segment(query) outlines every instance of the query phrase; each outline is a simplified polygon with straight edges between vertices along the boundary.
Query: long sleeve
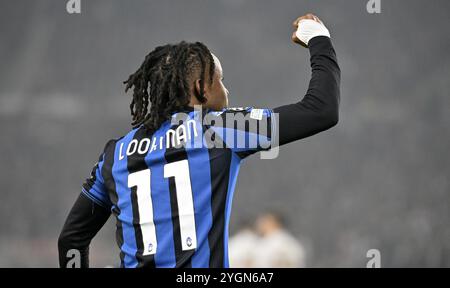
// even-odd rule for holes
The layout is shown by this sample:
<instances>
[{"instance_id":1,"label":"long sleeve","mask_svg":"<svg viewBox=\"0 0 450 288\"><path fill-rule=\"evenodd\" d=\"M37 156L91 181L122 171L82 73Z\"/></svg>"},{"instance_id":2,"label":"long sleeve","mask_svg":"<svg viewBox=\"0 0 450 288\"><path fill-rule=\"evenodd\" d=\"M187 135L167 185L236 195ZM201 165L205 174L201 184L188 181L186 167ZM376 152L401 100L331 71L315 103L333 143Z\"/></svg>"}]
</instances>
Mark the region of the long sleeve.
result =
<instances>
[{"instance_id":1,"label":"long sleeve","mask_svg":"<svg viewBox=\"0 0 450 288\"><path fill-rule=\"evenodd\" d=\"M340 69L338 65L336 55L333 47L330 38L323 36L313 38L309 42L309 49L311 57L311 62L312 74L308 89L306 94L300 102L275 108L273 112L278 113L279 129L279 145L286 144L315 134L328 129L336 125L339 117L340 87Z\"/></svg>"},{"instance_id":2,"label":"long sleeve","mask_svg":"<svg viewBox=\"0 0 450 288\"><path fill-rule=\"evenodd\" d=\"M94 237L107 221L111 213L109 210L99 205L86 196L84 193L81 193L71 210L67 218L58 240L59 262L61 268L66 268L68 263L71 259L68 254L71 249L75 249L79 251L80 255L80 267L85 268L89 267L89 244Z\"/></svg>"}]
</instances>

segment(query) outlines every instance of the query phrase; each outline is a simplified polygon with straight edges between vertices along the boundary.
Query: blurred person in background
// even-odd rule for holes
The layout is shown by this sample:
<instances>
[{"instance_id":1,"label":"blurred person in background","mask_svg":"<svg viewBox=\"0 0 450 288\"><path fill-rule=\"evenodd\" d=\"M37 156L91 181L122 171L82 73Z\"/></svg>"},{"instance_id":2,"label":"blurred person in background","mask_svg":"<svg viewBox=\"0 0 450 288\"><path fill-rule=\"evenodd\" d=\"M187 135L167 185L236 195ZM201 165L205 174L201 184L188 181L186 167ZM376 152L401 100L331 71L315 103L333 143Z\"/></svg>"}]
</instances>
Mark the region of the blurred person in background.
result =
<instances>
[{"instance_id":1,"label":"blurred person in background","mask_svg":"<svg viewBox=\"0 0 450 288\"><path fill-rule=\"evenodd\" d=\"M230 238L229 243L229 255L230 267L235 268L250 268L255 267L256 253L256 248L260 240L253 226L250 223L246 222L241 225L241 227L235 235Z\"/></svg>"},{"instance_id":2,"label":"blurred person in background","mask_svg":"<svg viewBox=\"0 0 450 288\"><path fill-rule=\"evenodd\" d=\"M275 212L268 212L259 216L256 221L256 230L261 237L256 248L255 261L256 266L262 268L305 268L305 249L298 239L297 239L286 229L285 222L280 214Z\"/></svg>"}]
</instances>

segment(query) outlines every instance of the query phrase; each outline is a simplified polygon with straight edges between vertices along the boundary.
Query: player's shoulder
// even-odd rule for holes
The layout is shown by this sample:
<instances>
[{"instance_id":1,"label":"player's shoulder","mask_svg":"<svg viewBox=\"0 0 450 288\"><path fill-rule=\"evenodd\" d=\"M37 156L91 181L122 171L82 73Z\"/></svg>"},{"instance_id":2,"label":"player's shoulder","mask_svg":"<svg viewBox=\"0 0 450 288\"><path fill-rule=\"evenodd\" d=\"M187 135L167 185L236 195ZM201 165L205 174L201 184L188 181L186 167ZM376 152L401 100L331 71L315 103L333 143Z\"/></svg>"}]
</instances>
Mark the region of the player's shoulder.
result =
<instances>
[{"instance_id":1,"label":"player's shoulder","mask_svg":"<svg viewBox=\"0 0 450 288\"><path fill-rule=\"evenodd\" d=\"M110 153L114 153L114 149L117 142L121 140L121 139L125 137L123 135L122 137L114 138L107 140L106 144L104 145L103 152L105 154Z\"/></svg>"},{"instance_id":2,"label":"player's shoulder","mask_svg":"<svg viewBox=\"0 0 450 288\"><path fill-rule=\"evenodd\" d=\"M104 147L104 151L110 150L114 148L118 142L125 141L130 141L134 138L137 131L145 128L144 125L139 125L141 126L135 127L127 132L123 135L118 137L109 139L106 143Z\"/></svg>"},{"instance_id":3,"label":"player's shoulder","mask_svg":"<svg viewBox=\"0 0 450 288\"><path fill-rule=\"evenodd\" d=\"M104 150L104 153L114 153L115 148L117 143L123 140L131 137L132 139L135 132L140 128L136 128L129 131L124 135L117 137L107 140L103 150Z\"/></svg>"}]
</instances>

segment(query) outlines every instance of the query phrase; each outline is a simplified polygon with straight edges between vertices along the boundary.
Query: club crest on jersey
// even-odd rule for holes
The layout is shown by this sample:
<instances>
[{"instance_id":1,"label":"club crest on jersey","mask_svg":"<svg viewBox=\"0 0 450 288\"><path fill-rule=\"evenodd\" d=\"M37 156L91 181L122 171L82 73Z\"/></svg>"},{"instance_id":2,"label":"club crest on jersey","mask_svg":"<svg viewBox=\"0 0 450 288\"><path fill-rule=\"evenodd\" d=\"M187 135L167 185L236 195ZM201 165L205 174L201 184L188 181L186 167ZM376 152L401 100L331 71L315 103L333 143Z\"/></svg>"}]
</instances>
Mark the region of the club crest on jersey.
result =
<instances>
[{"instance_id":1,"label":"club crest on jersey","mask_svg":"<svg viewBox=\"0 0 450 288\"><path fill-rule=\"evenodd\" d=\"M192 245L192 239L189 237L187 237L186 241L186 245L189 247L193 246Z\"/></svg>"}]
</instances>

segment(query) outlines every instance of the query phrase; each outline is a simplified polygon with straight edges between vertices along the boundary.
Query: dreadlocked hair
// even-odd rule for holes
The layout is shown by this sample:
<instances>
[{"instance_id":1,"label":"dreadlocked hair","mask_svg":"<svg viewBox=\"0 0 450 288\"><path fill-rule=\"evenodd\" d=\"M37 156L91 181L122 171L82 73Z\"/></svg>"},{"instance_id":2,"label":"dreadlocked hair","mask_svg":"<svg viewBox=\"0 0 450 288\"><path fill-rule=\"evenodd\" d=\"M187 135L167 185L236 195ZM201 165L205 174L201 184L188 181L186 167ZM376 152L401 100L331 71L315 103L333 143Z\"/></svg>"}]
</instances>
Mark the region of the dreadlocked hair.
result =
<instances>
[{"instance_id":1,"label":"dreadlocked hair","mask_svg":"<svg viewBox=\"0 0 450 288\"><path fill-rule=\"evenodd\" d=\"M209 84L212 84L215 68L214 61L211 53L207 47L201 42L190 43L183 41L177 44L169 44L157 47L145 57L144 61L136 72L130 75L124 83L126 85L125 92L133 87L133 95L130 107L132 118L132 125L134 129L142 124L153 131L158 129L162 123L171 118L172 114L181 110L187 106L190 100L190 83L195 80L196 75L200 75L200 93L195 95L200 102L204 103L206 99L203 94L206 71L209 66Z\"/></svg>"}]
</instances>

